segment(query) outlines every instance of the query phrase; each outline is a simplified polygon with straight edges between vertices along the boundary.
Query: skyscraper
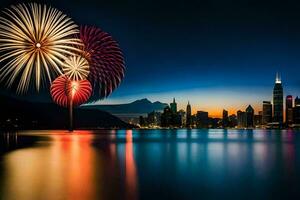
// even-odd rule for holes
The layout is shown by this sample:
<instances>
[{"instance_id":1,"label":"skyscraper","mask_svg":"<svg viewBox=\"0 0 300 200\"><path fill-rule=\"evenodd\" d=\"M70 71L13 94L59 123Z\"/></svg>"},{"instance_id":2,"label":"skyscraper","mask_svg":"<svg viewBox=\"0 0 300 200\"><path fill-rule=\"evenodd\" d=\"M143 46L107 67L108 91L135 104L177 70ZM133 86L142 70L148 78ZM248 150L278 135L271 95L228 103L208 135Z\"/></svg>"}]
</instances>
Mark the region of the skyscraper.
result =
<instances>
[{"instance_id":1,"label":"skyscraper","mask_svg":"<svg viewBox=\"0 0 300 200\"><path fill-rule=\"evenodd\" d=\"M182 109L178 111L178 115L181 121L181 124L184 125L186 124L186 112Z\"/></svg>"},{"instance_id":2,"label":"skyscraper","mask_svg":"<svg viewBox=\"0 0 300 200\"><path fill-rule=\"evenodd\" d=\"M147 122L148 122L148 126L152 127L159 126L160 124L161 117L161 113L160 112L156 112L154 111L150 113L148 113Z\"/></svg>"},{"instance_id":3,"label":"skyscraper","mask_svg":"<svg viewBox=\"0 0 300 200\"><path fill-rule=\"evenodd\" d=\"M222 124L224 128L228 127L229 122L228 115L228 111L224 109L223 108L223 113Z\"/></svg>"},{"instance_id":4,"label":"skyscraper","mask_svg":"<svg viewBox=\"0 0 300 200\"><path fill-rule=\"evenodd\" d=\"M262 124L262 111L260 111L259 110L258 115L254 115L254 126L256 127L260 127Z\"/></svg>"},{"instance_id":5,"label":"skyscraper","mask_svg":"<svg viewBox=\"0 0 300 200\"><path fill-rule=\"evenodd\" d=\"M247 124L247 119L246 112L240 111L241 110L237 111L237 118L238 128L245 128Z\"/></svg>"},{"instance_id":6,"label":"skyscraper","mask_svg":"<svg viewBox=\"0 0 300 200\"><path fill-rule=\"evenodd\" d=\"M272 122L272 105L270 101L263 101L263 118L262 120L264 125L265 125Z\"/></svg>"},{"instance_id":7,"label":"skyscraper","mask_svg":"<svg viewBox=\"0 0 300 200\"><path fill-rule=\"evenodd\" d=\"M295 99L295 104L293 110L293 123L297 125L300 125L300 98L298 98L298 95Z\"/></svg>"},{"instance_id":8,"label":"skyscraper","mask_svg":"<svg viewBox=\"0 0 300 200\"><path fill-rule=\"evenodd\" d=\"M300 106L300 98L298 96L296 97L294 103L295 101L295 107L298 106Z\"/></svg>"},{"instance_id":9,"label":"skyscraper","mask_svg":"<svg viewBox=\"0 0 300 200\"><path fill-rule=\"evenodd\" d=\"M170 104L171 110L173 113L177 113L177 103L175 102L175 98L173 98L173 103Z\"/></svg>"},{"instance_id":10,"label":"skyscraper","mask_svg":"<svg viewBox=\"0 0 300 200\"><path fill-rule=\"evenodd\" d=\"M290 95L289 94L286 98L286 123L287 125L291 125L293 122L293 97Z\"/></svg>"},{"instance_id":11,"label":"skyscraper","mask_svg":"<svg viewBox=\"0 0 300 200\"><path fill-rule=\"evenodd\" d=\"M161 127L168 127L172 125L173 125L173 121L172 118L173 114L169 106L168 106L164 108L164 112L161 115Z\"/></svg>"},{"instance_id":12,"label":"skyscraper","mask_svg":"<svg viewBox=\"0 0 300 200\"><path fill-rule=\"evenodd\" d=\"M251 128L254 127L254 110L250 104L246 109L246 126L247 128Z\"/></svg>"},{"instance_id":13,"label":"skyscraper","mask_svg":"<svg viewBox=\"0 0 300 200\"><path fill-rule=\"evenodd\" d=\"M236 127L237 125L237 115L233 114L228 117L229 121L229 127Z\"/></svg>"},{"instance_id":14,"label":"skyscraper","mask_svg":"<svg viewBox=\"0 0 300 200\"><path fill-rule=\"evenodd\" d=\"M277 72L276 79L273 92L273 122L276 122L280 124L280 126L283 122L283 89L281 79L279 76L279 75Z\"/></svg>"},{"instance_id":15,"label":"skyscraper","mask_svg":"<svg viewBox=\"0 0 300 200\"><path fill-rule=\"evenodd\" d=\"M191 106L189 102L188 102L186 110L186 127L191 127L192 123L191 108Z\"/></svg>"},{"instance_id":16,"label":"skyscraper","mask_svg":"<svg viewBox=\"0 0 300 200\"><path fill-rule=\"evenodd\" d=\"M197 111L196 118L197 128L208 128L209 123L208 112L202 111Z\"/></svg>"},{"instance_id":17,"label":"skyscraper","mask_svg":"<svg viewBox=\"0 0 300 200\"><path fill-rule=\"evenodd\" d=\"M168 106L164 108L164 112L161 115L161 127L181 127L182 125L181 117L179 113L178 112L174 112L175 110L172 111L172 109ZM176 109L177 105L176 107L176 102L175 104L175 109ZM174 104L170 104L174 106ZM175 102L175 99L174 100ZM173 108L174 110L174 107Z\"/></svg>"}]
</instances>

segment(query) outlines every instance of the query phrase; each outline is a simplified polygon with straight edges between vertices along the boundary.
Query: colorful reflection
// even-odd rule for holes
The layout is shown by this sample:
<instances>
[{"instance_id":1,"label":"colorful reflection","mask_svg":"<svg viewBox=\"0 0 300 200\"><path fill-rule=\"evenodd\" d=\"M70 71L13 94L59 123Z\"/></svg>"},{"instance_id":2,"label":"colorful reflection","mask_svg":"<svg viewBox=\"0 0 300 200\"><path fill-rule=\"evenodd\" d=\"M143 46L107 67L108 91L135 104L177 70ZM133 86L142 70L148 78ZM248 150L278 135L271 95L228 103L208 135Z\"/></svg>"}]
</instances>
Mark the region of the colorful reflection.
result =
<instances>
[{"instance_id":1,"label":"colorful reflection","mask_svg":"<svg viewBox=\"0 0 300 200\"><path fill-rule=\"evenodd\" d=\"M133 141L132 130L127 130L126 133L125 155L125 170L126 176L125 181L126 179L126 198L132 200L137 199L137 175L135 162L134 158Z\"/></svg>"},{"instance_id":2,"label":"colorful reflection","mask_svg":"<svg viewBox=\"0 0 300 200\"><path fill-rule=\"evenodd\" d=\"M73 134L61 131L54 131L30 132L17 135L4 135L1 141L14 147L0 156L0 199L88 199L167 199L179 197L183 199L201 199L212 195L211 192L205 193L206 189L222 193L213 192L218 197L230 197L233 191L242 191L238 194L239 199L244 199L244 195L250 188L258 195L263 190L264 194L269 194L273 191L279 191L286 190L285 194L294 191L281 186L286 185L296 188L300 173L297 171L299 150L296 146L300 141L299 132L289 131L276 132L267 130L244 131L232 130L154 130L119 130L115 131L99 130L97 131L78 131ZM30 137L36 138L32 144L23 146L24 134L27 142ZM250 196L254 199L261 196Z\"/></svg>"},{"instance_id":3,"label":"colorful reflection","mask_svg":"<svg viewBox=\"0 0 300 200\"><path fill-rule=\"evenodd\" d=\"M16 150L6 154L3 158L4 168L5 174L4 179L0 181L1 190L5 191L0 197L0 199L23 199L27 200L42 199L106 199L128 199L133 200L138 198L137 191L138 186L137 179L137 171L134 157L133 138L132 130L125 131L125 142L117 142L116 136L117 132L113 131L103 137L102 133L98 135L90 131L76 131L72 134L61 131L43 132L39 135L44 140L40 140L33 147ZM2 139L6 144L16 143L16 135L7 135ZM32 132L27 134L27 137L34 137ZM122 156L124 159L117 159ZM9 136L10 140L6 141ZM121 171L125 172L123 175Z\"/></svg>"},{"instance_id":4,"label":"colorful reflection","mask_svg":"<svg viewBox=\"0 0 300 200\"><path fill-rule=\"evenodd\" d=\"M5 170L6 174L4 184L3 183L5 193L4 194L3 199L85 199L93 199L97 198L96 190L100 189L98 182L96 187L96 185L93 177L95 164L96 154L95 150L90 147L91 142L94 136L88 132L77 132L71 135L63 134L49 133L51 141L51 145L49 142L45 141L39 143L37 148L28 148L15 151L4 156Z\"/></svg>"}]
</instances>

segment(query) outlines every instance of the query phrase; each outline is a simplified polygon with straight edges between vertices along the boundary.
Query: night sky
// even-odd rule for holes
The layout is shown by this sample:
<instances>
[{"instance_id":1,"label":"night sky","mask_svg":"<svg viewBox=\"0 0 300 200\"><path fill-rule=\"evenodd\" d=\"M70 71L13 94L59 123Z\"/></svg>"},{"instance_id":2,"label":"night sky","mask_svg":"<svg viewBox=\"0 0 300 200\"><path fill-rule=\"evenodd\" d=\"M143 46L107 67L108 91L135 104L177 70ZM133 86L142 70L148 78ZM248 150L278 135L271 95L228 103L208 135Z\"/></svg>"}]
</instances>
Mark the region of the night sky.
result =
<instances>
[{"instance_id":1,"label":"night sky","mask_svg":"<svg viewBox=\"0 0 300 200\"><path fill-rule=\"evenodd\" d=\"M56 0L46 2L64 12L78 24L96 25L112 35L119 43L123 51L127 67L125 77L119 88L106 100L99 103L123 103L142 98L147 98L154 101L170 102L174 96L179 104L179 108L185 108L187 101L190 100L193 110L208 110L212 116L220 115L223 108L227 109L232 112L238 109L245 109L248 104L252 104L258 112L261 108L262 100L271 100L276 71L281 72L285 95L300 95L300 4L282 1L247 1L243 0L229 1L222 0L192 1L135 1L114 0L102 1L74 1ZM8 7L14 1L1 1L1 8Z\"/></svg>"}]
</instances>

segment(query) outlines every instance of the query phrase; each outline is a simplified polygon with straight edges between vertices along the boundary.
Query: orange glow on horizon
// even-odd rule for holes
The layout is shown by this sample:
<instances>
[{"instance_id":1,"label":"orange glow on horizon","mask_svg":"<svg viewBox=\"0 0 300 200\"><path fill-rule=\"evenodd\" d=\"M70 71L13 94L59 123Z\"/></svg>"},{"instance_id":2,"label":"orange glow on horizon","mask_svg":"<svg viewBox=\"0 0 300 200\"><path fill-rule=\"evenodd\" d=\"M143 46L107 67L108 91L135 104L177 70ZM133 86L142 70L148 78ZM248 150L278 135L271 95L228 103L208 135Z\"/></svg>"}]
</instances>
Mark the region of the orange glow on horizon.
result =
<instances>
[{"instance_id":1,"label":"orange glow on horizon","mask_svg":"<svg viewBox=\"0 0 300 200\"><path fill-rule=\"evenodd\" d=\"M197 111L203 111L208 112L210 118L211 117L218 118L222 118L223 113L223 109L222 108L206 109L198 109L194 107L194 109L192 106L192 115L197 114ZM228 115L230 116L230 115L234 114L236 115L238 110L245 111L248 105L243 108L227 108L229 109L223 108L228 111ZM255 114L258 114L259 111L262 111L262 108L259 106L255 105L251 106L254 108L255 112Z\"/></svg>"}]
</instances>

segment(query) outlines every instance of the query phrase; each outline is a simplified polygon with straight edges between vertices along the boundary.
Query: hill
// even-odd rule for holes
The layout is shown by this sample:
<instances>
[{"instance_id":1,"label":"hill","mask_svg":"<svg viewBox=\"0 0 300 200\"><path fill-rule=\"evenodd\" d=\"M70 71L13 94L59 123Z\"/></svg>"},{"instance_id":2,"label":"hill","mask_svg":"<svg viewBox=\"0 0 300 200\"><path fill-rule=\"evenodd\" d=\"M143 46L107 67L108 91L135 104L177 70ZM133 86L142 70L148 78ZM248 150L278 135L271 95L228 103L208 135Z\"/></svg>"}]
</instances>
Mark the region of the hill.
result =
<instances>
[{"instance_id":1,"label":"hill","mask_svg":"<svg viewBox=\"0 0 300 200\"><path fill-rule=\"evenodd\" d=\"M153 111L163 111L163 110L168 104L157 101L152 103L152 102L145 98L143 99L137 100L133 102L125 104L105 105L87 105L82 107L85 109L95 109L108 112L115 115L126 114L145 114L149 113Z\"/></svg>"},{"instance_id":2,"label":"hill","mask_svg":"<svg viewBox=\"0 0 300 200\"><path fill-rule=\"evenodd\" d=\"M2 95L0 97L1 112L0 119L0 127L4 128L8 126L18 126L18 129L67 129L68 123L68 109L60 107L53 103L41 103L25 101ZM79 108L74 109L74 127L77 128L132 128L135 127L124 122L118 118L104 111L92 109L87 110L88 109Z\"/></svg>"}]
</instances>

